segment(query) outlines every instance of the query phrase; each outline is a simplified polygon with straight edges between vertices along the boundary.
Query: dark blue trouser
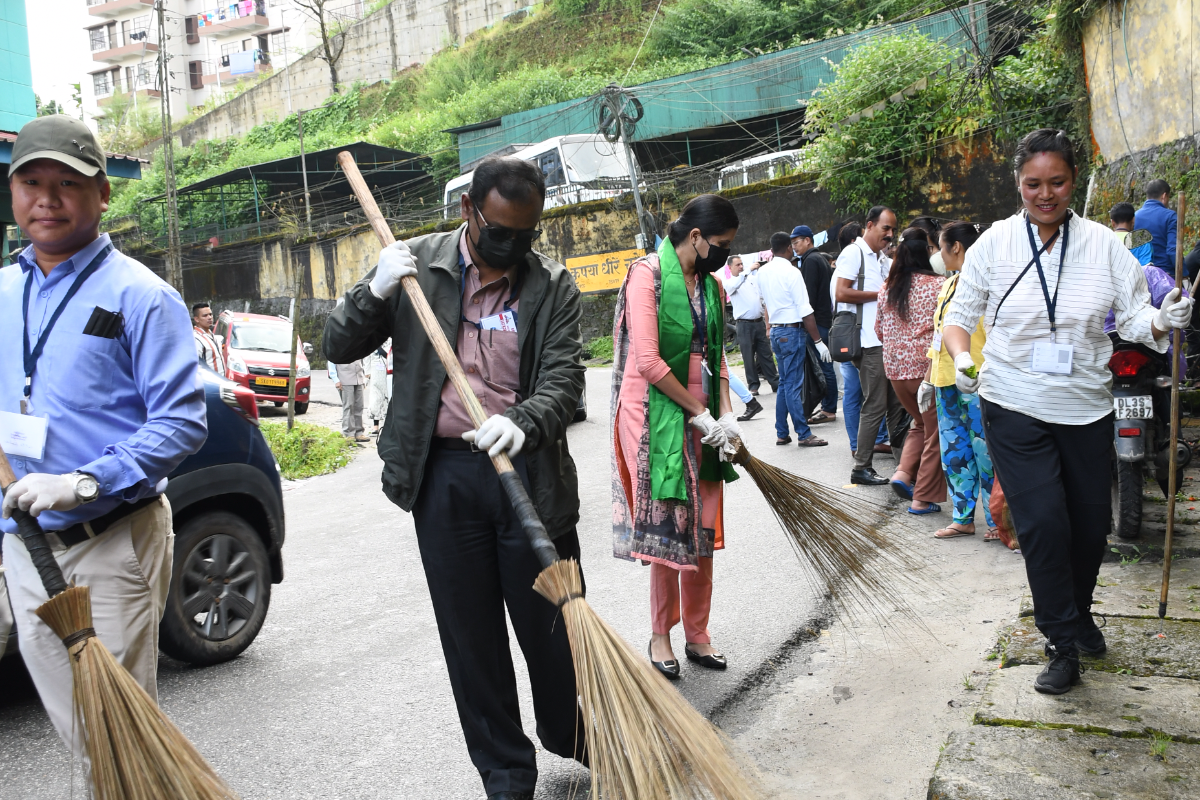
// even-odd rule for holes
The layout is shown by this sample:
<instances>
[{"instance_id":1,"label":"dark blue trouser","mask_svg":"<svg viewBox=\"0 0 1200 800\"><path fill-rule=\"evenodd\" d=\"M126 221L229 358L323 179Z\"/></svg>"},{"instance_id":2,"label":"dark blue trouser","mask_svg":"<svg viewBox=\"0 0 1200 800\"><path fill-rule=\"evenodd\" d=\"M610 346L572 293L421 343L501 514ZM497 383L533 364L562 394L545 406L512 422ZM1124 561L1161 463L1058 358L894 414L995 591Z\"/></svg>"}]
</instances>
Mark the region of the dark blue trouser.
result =
<instances>
[{"instance_id":1,"label":"dark blue trouser","mask_svg":"<svg viewBox=\"0 0 1200 800\"><path fill-rule=\"evenodd\" d=\"M787 418L790 412L798 439L803 440L812 435L806 420L803 404L804 361L806 354L808 335L803 329L773 324L771 331L771 342L778 366L779 374L778 394L776 401L776 427L778 439L783 439L789 435Z\"/></svg>"},{"instance_id":2,"label":"dark blue trouser","mask_svg":"<svg viewBox=\"0 0 1200 800\"><path fill-rule=\"evenodd\" d=\"M836 413L838 397L838 387L833 363L821 361L820 365L826 381L827 389L821 404L821 409L830 414ZM818 326L818 331L822 340L828 345L829 328Z\"/></svg>"}]
</instances>

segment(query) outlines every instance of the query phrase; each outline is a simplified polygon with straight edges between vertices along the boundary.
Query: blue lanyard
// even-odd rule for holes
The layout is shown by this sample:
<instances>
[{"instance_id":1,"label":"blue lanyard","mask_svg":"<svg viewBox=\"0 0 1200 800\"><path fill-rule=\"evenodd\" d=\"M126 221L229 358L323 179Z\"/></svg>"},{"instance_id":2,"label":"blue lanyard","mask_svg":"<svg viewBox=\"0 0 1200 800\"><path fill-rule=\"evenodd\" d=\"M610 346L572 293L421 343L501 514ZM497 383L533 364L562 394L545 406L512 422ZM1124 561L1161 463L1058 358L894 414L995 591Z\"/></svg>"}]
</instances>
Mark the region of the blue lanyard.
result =
<instances>
[{"instance_id":1,"label":"blue lanyard","mask_svg":"<svg viewBox=\"0 0 1200 800\"><path fill-rule=\"evenodd\" d=\"M1061 228L1062 232L1062 246L1060 253L1056 286L1053 298L1049 293L1046 279L1040 258L1040 253L1048 251L1053 242L1053 236L1049 243L1039 251L1034 236L1032 225L1026 216L1027 231L1035 265L1037 270L1047 309L1053 341L1056 330L1055 313L1058 294L1061 284L1061 274L1067 252L1070 214L1069 213Z\"/></svg>"},{"instance_id":2,"label":"blue lanyard","mask_svg":"<svg viewBox=\"0 0 1200 800\"><path fill-rule=\"evenodd\" d=\"M50 334L56 323L70 301L90 276L94 273L113 250L113 246L109 244L102 249L79 275L70 288L62 301L55 310L32 351L29 345L28 310L33 280L32 269L27 277L24 289L22 305L24 329L22 341L25 373L24 396L28 398L31 394L32 377Z\"/></svg>"},{"instance_id":3,"label":"blue lanyard","mask_svg":"<svg viewBox=\"0 0 1200 800\"><path fill-rule=\"evenodd\" d=\"M469 320L461 310L466 301L465 284L465 275L467 267L460 253L459 263L460 267L460 320L471 325L482 331L482 326L480 322ZM519 277L512 286L509 296L503 305L503 312L512 312L514 324L518 322L518 312L511 308L511 304L518 296L521 286L521 281Z\"/></svg>"},{"instance_id":4,"label":"blue lanyard","mask_svg":"<svg viewBox=\"0 0 1200 800\"><path fill-rule=\"evenodd\" d=\"M698 316L689 296L688 306L691 312L695 328L699 330L701 348L702 362L707 365L708 359L707 326L707 307L704 281L708 276L702 276L697 285L697 292L699 296L701 310Z\"/></svg>"}]
</instances>

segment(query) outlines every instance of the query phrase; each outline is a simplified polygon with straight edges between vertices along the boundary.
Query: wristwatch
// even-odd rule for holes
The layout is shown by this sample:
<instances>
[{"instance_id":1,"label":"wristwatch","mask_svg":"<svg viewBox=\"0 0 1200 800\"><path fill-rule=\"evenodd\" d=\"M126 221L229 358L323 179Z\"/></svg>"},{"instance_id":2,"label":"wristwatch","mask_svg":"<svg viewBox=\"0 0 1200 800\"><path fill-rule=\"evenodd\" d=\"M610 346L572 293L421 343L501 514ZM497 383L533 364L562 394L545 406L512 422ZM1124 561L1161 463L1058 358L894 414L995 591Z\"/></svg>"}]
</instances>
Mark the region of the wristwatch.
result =
<instances>
[{"instance_id":1,"label":"wristwatch","mask_svg":"<svg viewBox=\"0 0 1200 800\"><path fill-rule=\"evenodd\" d=\"M74 490L75 496L80 504L87 504L93 502L99 498L99 485L96 479L92 475L81 472L72 472L66 476L74 481Z\"/></svg>"}]
</instances>

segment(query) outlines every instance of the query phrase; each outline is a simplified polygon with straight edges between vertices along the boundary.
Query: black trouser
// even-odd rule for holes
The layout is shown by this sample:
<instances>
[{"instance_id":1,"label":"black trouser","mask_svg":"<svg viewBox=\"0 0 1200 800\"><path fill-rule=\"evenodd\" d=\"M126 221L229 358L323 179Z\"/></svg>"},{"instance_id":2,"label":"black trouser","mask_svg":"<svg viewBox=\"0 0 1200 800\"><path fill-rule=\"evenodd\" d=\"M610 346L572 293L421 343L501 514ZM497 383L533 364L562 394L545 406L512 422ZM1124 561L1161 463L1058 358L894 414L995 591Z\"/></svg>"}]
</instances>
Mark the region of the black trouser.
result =
<instances>
[{"instance_id":1,"label":"black trouser","mask_svg":"<svg viewBox=\"0 0 1200 800\"><path fill-rule=\"evenodd\" d=\"M742 355L748 388L752 391L758 391L760 384L760 373L772 387L773 392L777 390L779 378L764 320L760 318L756 320L737 319L736 323L738 343Z\"/></svg>"},{"instance_id":2,"label":"black trouser","mask_svg":"<svg viewBox=\"0 0 1200 800\"><path fill-rule=\"evenodd\" d=\"M1047 423L983 400L982 407L986 440L995 471L1012 514L1029 581L1037 627L1057 649L1075 644L1079 617L1090 612L1093 593L1111 525L1111 459L1113 431L1112 414L1085 426Z\"/></svg>"},{"instance_id":3,"label":"black trouser","mask_svg":"<svg viewBox=\"0 0 1200 800\"><path fill-rule=\"evenodd\" d=\"M547 751L569 758L583 752L584 733L578 718L577 691L566 629L557 608L531 588L542 569L485 453L444 449L435 438L413 514L420 551L455 699L470 758L480 773L487 795L505 791L533 793L537 777L534 746L523 732L505 618L506 608L529 671L538 738ZM580 546L575 529L554 539L561 557L580 559ZM513 460L528 488L524 457Z\"/></svg>"}]
</instances>

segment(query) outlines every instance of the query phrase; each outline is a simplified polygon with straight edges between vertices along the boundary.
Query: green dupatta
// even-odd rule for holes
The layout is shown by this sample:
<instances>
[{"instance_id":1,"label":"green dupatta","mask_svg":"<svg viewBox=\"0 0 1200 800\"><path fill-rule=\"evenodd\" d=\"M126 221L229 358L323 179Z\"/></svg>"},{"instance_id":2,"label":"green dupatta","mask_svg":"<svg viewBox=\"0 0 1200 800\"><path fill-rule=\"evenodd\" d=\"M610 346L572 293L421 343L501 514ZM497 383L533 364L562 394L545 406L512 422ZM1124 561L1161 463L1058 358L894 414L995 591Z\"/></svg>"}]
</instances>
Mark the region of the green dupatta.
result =
<instances>
[{"instance_id":1,"label":"green dupatta","mask_svg":"<svg viewBox=\"0 0 1200 800\"><path fill-rule=\"evenodd\" d=\"M683 408L651 384L649 388L649 465L653 500L688 500L684 463L684 450L687 427ZM658 314L659 353L674 375L685 388L688 384L691 347L694 325L689 297L678 256L669 239L664 239L658 250L661 280ZM719 417L721 356L723 351L724 309L720 290L715 279L707 276L703 282L707 315L708 365L709 369L708 408L714 419ZM720 461L717 450L704 444L699 476L701 480L730 482L738 477L731 464Z\"/></svg>"}]
</instances>

